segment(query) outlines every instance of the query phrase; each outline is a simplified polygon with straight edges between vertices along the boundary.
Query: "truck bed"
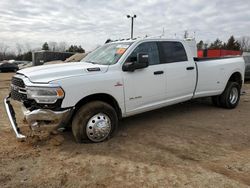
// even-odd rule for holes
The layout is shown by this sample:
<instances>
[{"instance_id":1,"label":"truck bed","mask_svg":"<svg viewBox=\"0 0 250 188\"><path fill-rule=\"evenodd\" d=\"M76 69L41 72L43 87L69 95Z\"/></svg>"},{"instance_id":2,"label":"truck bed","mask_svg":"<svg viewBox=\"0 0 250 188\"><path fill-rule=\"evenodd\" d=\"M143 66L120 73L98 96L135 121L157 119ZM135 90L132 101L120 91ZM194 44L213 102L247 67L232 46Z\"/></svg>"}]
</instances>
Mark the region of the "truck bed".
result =
<instances>
[{"instance_id":1,"label":"truck bed","mask_svg":"<svg viewBox=\"0 0 250 188\"><path fill-rule=\"evenodd\" d=\"M245 66L242 56L227 56L229 57L209 58L194 58L196 65L198 71L197 72L198 79L197 80L197 85L194 96L195 98L199 97L203 97L217 95L221 94L225 88L226 85L231 75L235 72L244 72L241 68ZM201 62L203 63L198 63Z\"/></svg>"}]
</instances>

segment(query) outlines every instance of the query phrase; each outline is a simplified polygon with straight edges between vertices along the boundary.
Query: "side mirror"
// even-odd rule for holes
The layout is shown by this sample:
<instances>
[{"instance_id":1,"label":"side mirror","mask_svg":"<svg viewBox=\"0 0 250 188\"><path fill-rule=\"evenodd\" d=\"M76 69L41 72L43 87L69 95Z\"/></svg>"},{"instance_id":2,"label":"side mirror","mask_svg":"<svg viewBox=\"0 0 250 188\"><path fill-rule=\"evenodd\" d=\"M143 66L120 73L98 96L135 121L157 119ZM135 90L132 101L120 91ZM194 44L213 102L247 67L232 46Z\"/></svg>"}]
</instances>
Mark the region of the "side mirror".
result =
<instances>
[{"instance_id":1,"label":"side mirror","mask_svg":"<svg viewBox=\"0 0 250 188\"><path fill-rule=\"evenodd\" d=\"M134 70L139 69L145 68L149 66L149 58L148 54L144 53L138 53L137 56L137 61L129 62L125 62L123 65L122 70L125 71L133 72Z\"/></svg>"}]
</instances>

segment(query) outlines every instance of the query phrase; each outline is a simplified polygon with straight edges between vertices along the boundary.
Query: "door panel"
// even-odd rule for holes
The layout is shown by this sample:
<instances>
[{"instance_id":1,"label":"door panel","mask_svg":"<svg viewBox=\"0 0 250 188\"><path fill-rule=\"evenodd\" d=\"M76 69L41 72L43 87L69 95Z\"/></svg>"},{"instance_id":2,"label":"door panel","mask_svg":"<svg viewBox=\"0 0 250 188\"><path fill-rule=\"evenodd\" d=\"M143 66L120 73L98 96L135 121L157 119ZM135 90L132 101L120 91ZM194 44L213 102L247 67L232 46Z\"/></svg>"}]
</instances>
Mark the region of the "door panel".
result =
<instances>
[{"instance_id":1,"label":"door panel","mask_svg":"<svg viewBox=\"0 0 250 188\"><path fill-rule=\"evenodd\" d=\"M147 108L155 103L160 101L164 99L166 88L166 79L164 69L164 65L159 64L159 60L158 47L155 42L145 42L138 45L126 61L136 61L137 53L147 53L149 56L149 67L142 69L138 69L133 72L123 72L124 85L126 112L128 114L138 113L144 111L145 108Z\"/></svg>"},{"instance_id":2,"label":"door panel","mask_svg":"<svg viewBox=\"0 0 250 188\"><path fill-rule=\"evenodd\" d=\"M124 81L125 95L126 111L128 112L144 110L142 108L152 105L156 102L163 100L166 88L165 80L166 80L165 74L155 74L153 73L159 71L162 69L162 65L157 65L153 66L150 66L146 68L142 69L139 69L133 72L124 72Z\"/></svg>"},{"instance_id":3,"label":"door panel","mask_svg":"<svg viewBox=\"0 0 250 188\"><path fill-rule=\"evenodd\" d=\"M181 42L165 41L163 42L158 42L160 58L161 64L165 65L166 79L166 97L167 101L174 101L179 102L191 99L192 98L196 83L196 68L194 63L192 60L188 61L188 60L185 49L182 43Z\"/></svg>"},{"instance_id":4,"label":"door panel","mask_svg":"<svg viewBox=\"0 0 250 188\"><path fill-rule=\"evenodd\" d=\"M196 68L193 66L187 61L182 61L184 62L178 62L174 63L166 64L166 81L167 87L166 91L167 99L170 100L183 100L181 99L187 100L192 98L195 87L196 81ZM194 69L189 70L185 69L188 67L194 67Z\"/></svg>"}]
</instances>

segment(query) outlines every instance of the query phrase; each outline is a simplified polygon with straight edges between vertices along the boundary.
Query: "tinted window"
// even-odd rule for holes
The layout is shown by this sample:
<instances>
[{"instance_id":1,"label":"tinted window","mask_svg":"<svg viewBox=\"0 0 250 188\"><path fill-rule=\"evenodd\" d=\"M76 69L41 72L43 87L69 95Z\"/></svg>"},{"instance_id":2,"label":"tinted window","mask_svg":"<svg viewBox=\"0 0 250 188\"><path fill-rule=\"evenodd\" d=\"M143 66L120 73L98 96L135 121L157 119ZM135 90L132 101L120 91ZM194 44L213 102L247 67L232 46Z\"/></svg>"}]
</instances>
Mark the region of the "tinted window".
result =
<instances>
[{"instance_id":1,"label":"tinted window","mask_svg":"<svg viewBox=\"0 0 250 188\"><path fill-rule=\"evenodd\" d=\"M187 61L187 56L185 50L183 46L180 42L159 42L160 55L160 59L161 63L169 63L176 62Z\"/></svg>"},{"instance_id":2,"label":"tinted window","mask_svg":"<svg viewBox=\"0 0 250 188\"><path fill-rule=\"evenodd\" d=\"M152 65L159 64L159 56L157 44L154 42L147 42L143 43L137 46L135 49L130 55L127 60L128 62L131 61L136 61L137 59L137 54L140 53L147 53L149 56L149 65Z\"/></svg>"}]
</instances>

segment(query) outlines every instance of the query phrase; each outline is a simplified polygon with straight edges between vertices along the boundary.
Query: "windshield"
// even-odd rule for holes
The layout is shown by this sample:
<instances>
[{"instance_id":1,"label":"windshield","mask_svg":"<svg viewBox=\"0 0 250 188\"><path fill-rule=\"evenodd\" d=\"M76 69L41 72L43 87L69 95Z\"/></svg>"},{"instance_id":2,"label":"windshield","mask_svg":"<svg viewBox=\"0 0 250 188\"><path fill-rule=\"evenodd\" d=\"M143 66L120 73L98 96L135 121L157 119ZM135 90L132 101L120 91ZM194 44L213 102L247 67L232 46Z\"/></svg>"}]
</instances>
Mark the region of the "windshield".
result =
<instances>
[{"instance_id":1,"label":"windshield","mask_svg":"<svg viewBox=\"0 0 250 188\"><path fill-rule=\"evenodd\" d=\"M130 42L126 43L114 43L106 44L99 48L95 50L89 54L84 58L80 61L83 61L96 64L108 65L115 64L125 52L127 49L132 43Z\"/></svg>"}]
</instances>

